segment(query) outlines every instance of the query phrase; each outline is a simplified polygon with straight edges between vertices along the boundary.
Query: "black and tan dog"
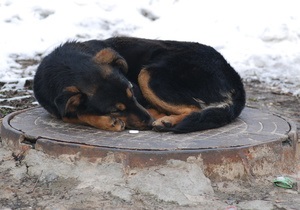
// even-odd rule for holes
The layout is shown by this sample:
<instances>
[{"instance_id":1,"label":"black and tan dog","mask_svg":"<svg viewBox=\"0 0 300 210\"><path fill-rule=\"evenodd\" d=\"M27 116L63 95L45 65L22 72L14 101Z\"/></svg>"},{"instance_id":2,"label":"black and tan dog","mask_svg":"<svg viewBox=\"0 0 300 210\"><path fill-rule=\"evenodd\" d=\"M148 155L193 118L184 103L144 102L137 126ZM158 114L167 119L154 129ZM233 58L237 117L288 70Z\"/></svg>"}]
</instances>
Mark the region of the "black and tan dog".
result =
<instances>
[{"instance_id":1,"label":"black and tan dog","mask_svg":"<svg viewBox=\"0 0 300 210\"><path fill-rule=\"evenodd\" d=\"M211 47L197 43L185 42L152 40L126 37L118 37L105 40L94 40L83 42L68 42L60 46L43 59L37 70L34 80L34 91L36 99L48 112L66 122L87 124L102 129L112 131L120 131L126 128L139 129L153 129L157 131L172 131L178 133L184 133L220 127L233 121L241 112L245 104L245 91L239 75L226 61L223 56Z\"/></svg>"}]
</instances>

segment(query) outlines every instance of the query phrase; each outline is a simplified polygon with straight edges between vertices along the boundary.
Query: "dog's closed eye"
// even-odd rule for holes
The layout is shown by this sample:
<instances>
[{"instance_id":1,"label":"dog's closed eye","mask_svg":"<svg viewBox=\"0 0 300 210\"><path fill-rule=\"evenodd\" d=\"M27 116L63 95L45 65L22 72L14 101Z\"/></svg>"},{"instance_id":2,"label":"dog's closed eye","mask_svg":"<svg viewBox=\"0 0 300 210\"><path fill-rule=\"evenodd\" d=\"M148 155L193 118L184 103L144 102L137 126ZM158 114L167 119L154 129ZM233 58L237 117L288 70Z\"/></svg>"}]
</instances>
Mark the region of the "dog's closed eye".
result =
<instances>
[{"instance_id":1,"label":"dog's closed eye","mask_svg":"<svg viewBox=\"0 0 300 210\"><path fill-rule=\"evenodd\" d=\"M116 113L120 111L116 108L116 107L112 107L110 110L110 113Z\"/></svg>"}]
</instances>

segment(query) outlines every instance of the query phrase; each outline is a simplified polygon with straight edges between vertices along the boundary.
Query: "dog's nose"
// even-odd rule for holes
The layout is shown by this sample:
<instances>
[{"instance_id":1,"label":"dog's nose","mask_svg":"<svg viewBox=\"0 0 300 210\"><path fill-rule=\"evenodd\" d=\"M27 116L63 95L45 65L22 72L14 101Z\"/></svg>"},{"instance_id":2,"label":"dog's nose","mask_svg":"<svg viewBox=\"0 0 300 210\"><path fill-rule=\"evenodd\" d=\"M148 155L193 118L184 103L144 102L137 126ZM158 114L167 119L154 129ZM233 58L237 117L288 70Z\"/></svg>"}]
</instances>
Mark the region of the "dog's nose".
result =
<instances>
[{"instance_id":1,"label":"dog's nose","mask_svg":"<svg viewBox=\"0 0 300 210\"><path fill-rule=\"evenodd\" d=\"M152 125L155 120L154 118L150 117L150 120L148 122L148 127L151 128L152 128Z\"/></svg>"}]
</instances>

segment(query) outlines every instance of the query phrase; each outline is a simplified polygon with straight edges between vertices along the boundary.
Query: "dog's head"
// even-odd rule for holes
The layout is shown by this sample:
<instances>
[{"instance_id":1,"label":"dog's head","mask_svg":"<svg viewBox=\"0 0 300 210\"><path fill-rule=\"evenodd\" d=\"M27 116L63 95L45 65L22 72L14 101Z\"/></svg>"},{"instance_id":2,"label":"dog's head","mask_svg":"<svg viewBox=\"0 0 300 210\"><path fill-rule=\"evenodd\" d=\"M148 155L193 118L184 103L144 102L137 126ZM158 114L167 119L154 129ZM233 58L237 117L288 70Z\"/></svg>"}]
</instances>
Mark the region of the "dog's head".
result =
<instances>
[{"instance_id":1,"label":"dog's head","mask_svg":"<svg viewBox=\"0 0 300 210\"><path fill-rule=\"evenodd\" d=\"M117 118L125 123L126 128L143 130L146 129L150 129L153 120L145 108L139 104L134 94L132 85L125 76L127 72L127 63L120 55L110 48L105 48L96 54L93 58L93 63L96 67L97 71L88 71L87 74L93 74L87 76L91 80L82 79L78 85L65 88L61 96L56 99L56 104L61 113L62 116L79 114L80 115L89 115L110 116L113 118Z\"/></svg>"}]
</instances>

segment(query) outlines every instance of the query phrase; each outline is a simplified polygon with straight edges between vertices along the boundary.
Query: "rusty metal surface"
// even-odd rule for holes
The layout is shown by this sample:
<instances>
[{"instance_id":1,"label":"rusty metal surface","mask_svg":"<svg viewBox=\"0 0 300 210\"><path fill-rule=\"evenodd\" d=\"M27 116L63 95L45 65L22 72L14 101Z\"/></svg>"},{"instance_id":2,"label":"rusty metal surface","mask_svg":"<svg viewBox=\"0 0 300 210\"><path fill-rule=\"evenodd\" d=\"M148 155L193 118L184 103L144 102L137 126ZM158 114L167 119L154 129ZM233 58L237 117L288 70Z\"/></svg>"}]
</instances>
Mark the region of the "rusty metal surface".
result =
<instances>
[{"instance_id":1,"label":"rusty metal surface","mask_svg":"<svg viewBox=\"0 0 300 210\"><path fill-rule=\"evenodd\" d=\"M267 113L263 113L254 109L246 108L240 117L234 122L221 128L200 132L185 134L159 133L151 131L141 131L137 134L131 134L127 131L119 132L114 132L102 131L88 126L69 124L65 123L52 117L41 108L36 108L17 114L11 119L9 123L11 127L21 132L25 133L26 138L33 139L41 138L46 139L56 140L61 142L82 144L107 148L114 148L131 150L162 151L212 149L251 146L256 145L280 139L286 137L290 130L290 126L287 121L279 117Z\"/></svg>"}]
</instances>

